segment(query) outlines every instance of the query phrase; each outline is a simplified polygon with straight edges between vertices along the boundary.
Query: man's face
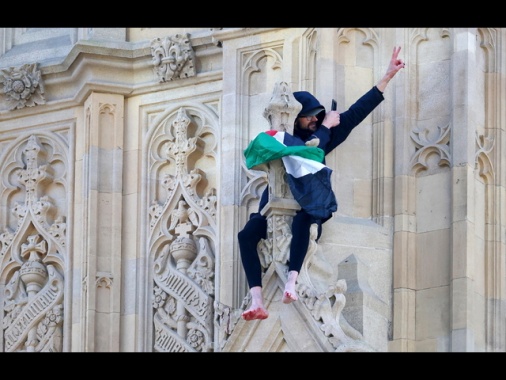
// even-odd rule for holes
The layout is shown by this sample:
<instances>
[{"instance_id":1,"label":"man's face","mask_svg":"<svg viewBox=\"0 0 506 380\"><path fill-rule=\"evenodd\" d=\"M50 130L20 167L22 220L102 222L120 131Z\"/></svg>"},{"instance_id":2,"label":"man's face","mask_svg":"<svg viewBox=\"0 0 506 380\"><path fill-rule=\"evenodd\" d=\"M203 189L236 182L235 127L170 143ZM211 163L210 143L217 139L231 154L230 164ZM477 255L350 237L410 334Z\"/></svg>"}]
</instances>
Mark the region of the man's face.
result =
<instances>
[{"instance_id":1,"label":"man's face","mask_svg":"<svg viewBox=\"0 0 506 380\"><path fill-rule=\"evenodd\" d=\"M315 116L303 116L297 118L298 127L302 130L309 130L313 132L317 131L317 126L318 118Z\"/></svg>"}]
</instances>

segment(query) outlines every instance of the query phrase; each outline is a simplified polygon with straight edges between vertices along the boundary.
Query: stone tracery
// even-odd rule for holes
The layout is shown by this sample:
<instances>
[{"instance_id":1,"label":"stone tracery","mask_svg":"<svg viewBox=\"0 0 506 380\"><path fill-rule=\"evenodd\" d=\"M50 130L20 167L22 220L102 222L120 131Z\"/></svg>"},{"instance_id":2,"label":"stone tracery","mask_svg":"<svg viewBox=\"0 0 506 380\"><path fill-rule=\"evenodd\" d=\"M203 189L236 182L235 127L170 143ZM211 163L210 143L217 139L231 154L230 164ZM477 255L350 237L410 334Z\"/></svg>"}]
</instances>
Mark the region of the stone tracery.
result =
<instances>
[{"instance_id":1,"label":"stone tracery","mask_svg":"<svg viewBox=\"0 0 506 380\"><path fill-rule=\"evenodd\" d=\"M205 141L200 137L205 128L198 124L199 117L190 117L187 110L181 107L173 117L171 123L162 123L167 129L156 137L161 157L154 157L156 164L163 168L158 181L158 190L152 193L164 195L165 199L153 200L149 209L151 234L151 255L153 255L153 317L154 337L153 348L157 351L205 352L213 350L214 282L215 265L214 250L212 244L216 213L216 192L214 188L199 189L199 185L206 177L206 173L193 165L201 156L214 153L206 153L204 147ZM194 136L189 135L192 131L196 131Z\"/></svg>"},{"instance_id":2,"label":"stone tracery","mask_svg":"<svg viewBox=\"0 0 506 380\"><path fill-rule=\"evenodd\" d=\"M59 161L58 154L49 153L55 147L50 147L52 141L46 137L41 144L41 139L35 135L31 135L13 150L19 154L13 154L15 164L9 165L9 173L16 173L7 177L13 181L12 186L18 194L17 199L24 199L11 202L11 214L14 219L2 235L1 275L6 283L4 293L0 295L2 301L3 329L1 344L3 351L23 351L34 352L62 350L64 313L63 302L64 295L63 290L64 282L62 265L64 261L66 233L63 210L59 210L45 191L44 185L53 181L51 159Z\"/></svg>"}]
</instances>

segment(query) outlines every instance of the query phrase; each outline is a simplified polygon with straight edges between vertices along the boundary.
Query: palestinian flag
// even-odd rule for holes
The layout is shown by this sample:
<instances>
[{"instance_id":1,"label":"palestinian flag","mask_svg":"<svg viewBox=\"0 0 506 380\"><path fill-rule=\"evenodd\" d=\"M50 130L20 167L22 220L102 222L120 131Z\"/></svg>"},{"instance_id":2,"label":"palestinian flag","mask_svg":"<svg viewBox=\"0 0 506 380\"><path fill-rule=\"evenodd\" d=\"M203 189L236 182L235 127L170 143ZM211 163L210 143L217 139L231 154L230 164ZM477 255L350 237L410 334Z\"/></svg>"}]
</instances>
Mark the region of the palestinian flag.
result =
<instances>
[{"instance_id":1,"label":"palestinian flag","mask_svg":"<svg viewBox=\"0 0 506 380\"><path fill-rule=\"evenodd\" d=\"M282 158L287 175L287 181L294 197L302 208L316 219L328 220L337 209L337 202L331 186L331 176L332 170L322 163L324 159L324 151L320 148L312 146L306 146L302 140L285 132L271 130L261 133L251 142L244 152L246 160L246 166L250 169L257 165L276 159Z\"/></svg>"}]
</instances>

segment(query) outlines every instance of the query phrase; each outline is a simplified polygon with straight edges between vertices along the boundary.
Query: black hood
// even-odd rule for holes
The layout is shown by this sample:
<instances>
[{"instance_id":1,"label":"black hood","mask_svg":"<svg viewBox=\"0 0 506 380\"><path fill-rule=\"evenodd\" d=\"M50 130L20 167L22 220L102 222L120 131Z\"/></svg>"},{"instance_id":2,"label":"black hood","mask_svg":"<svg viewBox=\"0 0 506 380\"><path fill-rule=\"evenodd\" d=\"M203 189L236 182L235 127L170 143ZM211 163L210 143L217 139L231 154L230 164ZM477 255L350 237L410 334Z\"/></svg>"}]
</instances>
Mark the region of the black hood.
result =
<instances>
[{"instance_id":1,"label":"black hood","mask_svg":"<svg viewBox=\"0 0 506 380\"><path fill-rule=\"evenodd\" d=\"M321 112L326 110L315 97L310 93L306 91L298 91L293 93L295 99L303 106L297 117L317 115Z\"/></svg>"},{"instance_id":2,"label":"black hood","mask_svg":"<svg viewBox=\"0 0 506 380\"><path fill-rule=\"evenodd\" d=\"M293 93L295 99L303 106L297 117L306 116L316 115L318 119L317 125L320 126L325 116L326 112L325 108L320 103L312 94L306 91L298 91ZM312 135L311 131L300 130L297 126L297 123L295 123L294 134L297 135L305 141Z\"/></svg>"}]
</instances>

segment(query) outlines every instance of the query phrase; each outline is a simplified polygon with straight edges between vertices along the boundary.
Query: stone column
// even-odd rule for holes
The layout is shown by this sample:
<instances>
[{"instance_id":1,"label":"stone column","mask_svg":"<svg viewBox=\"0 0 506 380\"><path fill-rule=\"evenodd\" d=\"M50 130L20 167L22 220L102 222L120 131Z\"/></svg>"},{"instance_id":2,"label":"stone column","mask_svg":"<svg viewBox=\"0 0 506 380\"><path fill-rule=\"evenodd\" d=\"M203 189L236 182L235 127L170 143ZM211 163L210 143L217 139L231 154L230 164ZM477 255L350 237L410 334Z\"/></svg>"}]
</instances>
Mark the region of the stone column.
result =
<instances>
[{"instance_id":1,"label":"stone column","mask_svg":"<svg viewBox=\"0 0 506 380\"><path fill-rule=\"evenodd\" d=\"M300 207L297 201L294 199L285 177L286 173L283 163L281 159L277 159L269 162L257 168L266 171L268 175L269 200L265 207L260 212L267 217L268 223L268 231L267 244L271 251L268 255L273 261L285 264L288 259L291 236L291 224L292 218ZM293 134L293 125L296 117L302 107L300 103L296 101L291 90L286 82L278 82L275 85L271 99L268 105L264 111L264 116L268 121L272 130L277 130ZM260 252L262 256L267 252ZM267 265L271 260L266 260Z\"/></svg>"},{"instance_id":2,"label":"stone column","mask_svg":"<svg viewBox=\"0 0 506 380\"><path fill-rule=\"evenodd\" d=\"M76 226L82 226L82 231L77 231L76 252L82 252L82 256L74 257L76 272L80 274L81 288L79 314L75 319L80 321L81 340L77 343L80 347L74 347L73 351L98 352L119 352L121 283L121 257L122 207L123 145L124 114L123 97L119 95L92 93L85 103L83 129L78 132L77 162L82 156L82 166L76 165L79 180L75 187L82 186L82 203L80 211L76 211Z\"/></svg>"}]
</instances>

